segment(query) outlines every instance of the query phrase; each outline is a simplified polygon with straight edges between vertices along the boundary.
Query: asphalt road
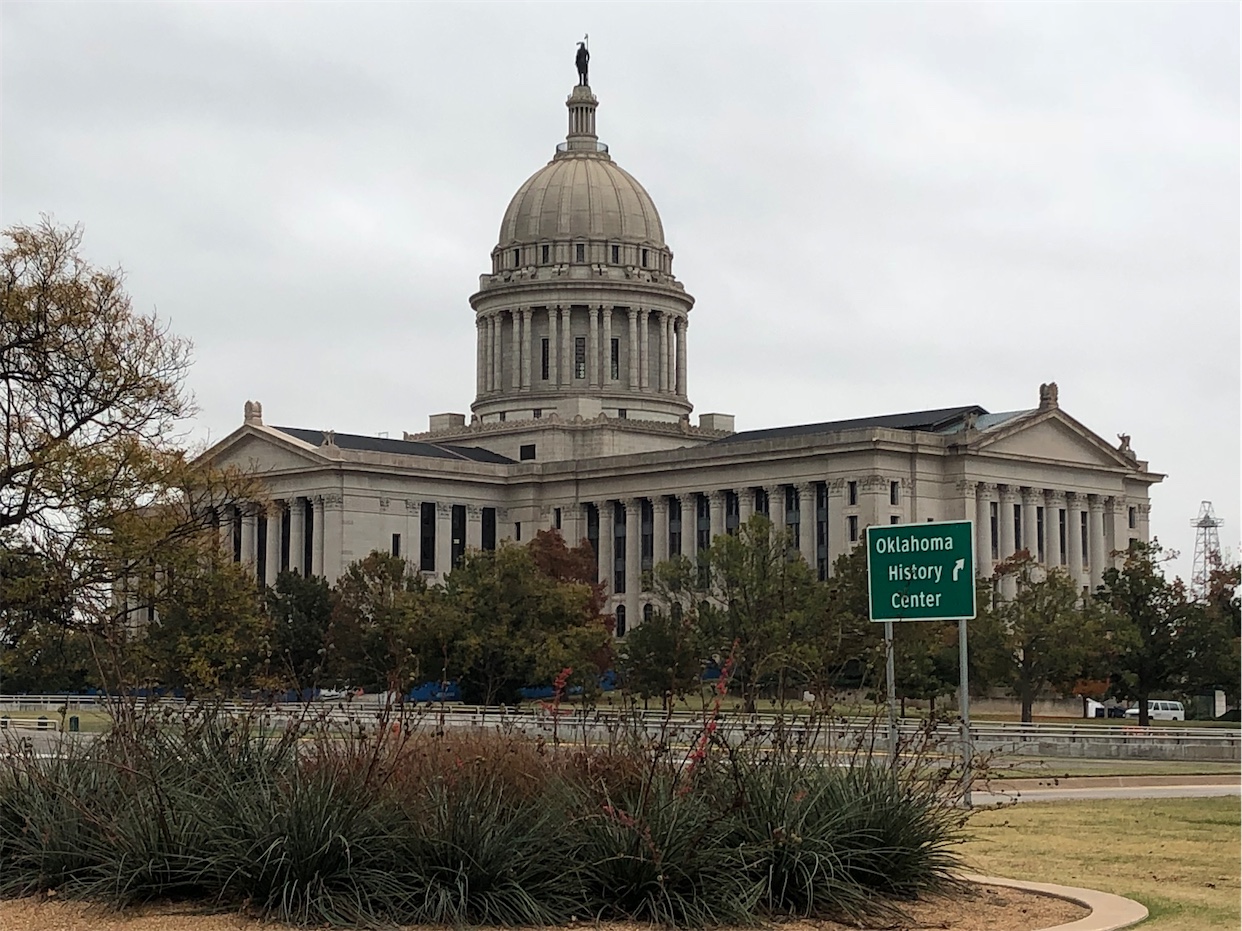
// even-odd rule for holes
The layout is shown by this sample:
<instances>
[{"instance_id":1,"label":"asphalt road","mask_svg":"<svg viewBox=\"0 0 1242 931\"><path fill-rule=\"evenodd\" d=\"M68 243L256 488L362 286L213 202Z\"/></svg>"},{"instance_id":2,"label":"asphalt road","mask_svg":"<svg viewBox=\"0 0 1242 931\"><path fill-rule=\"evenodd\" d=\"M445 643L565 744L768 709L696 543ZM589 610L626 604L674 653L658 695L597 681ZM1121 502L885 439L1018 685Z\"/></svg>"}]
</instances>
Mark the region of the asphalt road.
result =
<instances>
[{"instance_id":1,"label":"asphalt road","mask_svg":"<svg viewBox=\"0 0 1242 931\"><path fill-rule=\"evenodd\" d=\"M1242 795L1242 785L1235 781L1231 784L1135 786L1111 786L1027 789L1005 793L995 792L973 792L972 797L973 805L978 806L1017 802L1034 802L1117 799L1194 798L1233 796Z\"/></svg>"}]
</instances>

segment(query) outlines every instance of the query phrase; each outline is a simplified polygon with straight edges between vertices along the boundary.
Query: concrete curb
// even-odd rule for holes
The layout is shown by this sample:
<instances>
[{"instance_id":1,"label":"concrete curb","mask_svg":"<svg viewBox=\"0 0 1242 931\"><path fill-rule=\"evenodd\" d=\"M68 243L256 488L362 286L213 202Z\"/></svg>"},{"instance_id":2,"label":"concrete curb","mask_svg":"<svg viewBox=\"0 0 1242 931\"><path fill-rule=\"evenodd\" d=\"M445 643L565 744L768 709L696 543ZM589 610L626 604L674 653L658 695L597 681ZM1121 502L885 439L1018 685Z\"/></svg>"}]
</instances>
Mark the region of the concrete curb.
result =
<instances>
[{"instance_id":1,"label":"concrete curb","mask_svg":"<svg viewBox=\"0 0 1242 931\"><path fill-rule=\"evenodd\" d=\"M1120 776L1116 775L1060 777L1053 775L1038 777L1000 778L991 780L990 784L994 789L1014 790L1094 788L1098 787L1125 788L1238 785L1242 777L1238 773L1154 776Z\"/></svg>"},{"instance_id":2,"label":"concrete curb","mask_svg":"<svg viewBox=\"0 0 1242 931\"><path fill-rule=\"evenodd\" d=\"M1147 908L1136 901L1117 895L1094 890L1049 883L1032 882L971 874L964 874L961 878L967 881L987 885L1011 888L1069 900L1091 909L1091 913L1082 919L1048 928L1042 931L1115 931L1135 925L1149 917Z\"/></svg>"}]
</instances>

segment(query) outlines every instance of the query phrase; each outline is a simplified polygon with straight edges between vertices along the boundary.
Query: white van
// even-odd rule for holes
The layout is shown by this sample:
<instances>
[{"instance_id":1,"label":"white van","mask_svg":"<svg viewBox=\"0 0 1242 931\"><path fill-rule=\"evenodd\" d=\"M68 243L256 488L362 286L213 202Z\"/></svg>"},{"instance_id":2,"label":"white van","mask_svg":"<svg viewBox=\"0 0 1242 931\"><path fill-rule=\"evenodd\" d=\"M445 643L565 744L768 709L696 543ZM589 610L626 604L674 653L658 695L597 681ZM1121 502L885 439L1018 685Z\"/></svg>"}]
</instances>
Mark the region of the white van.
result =
<instances>
[{"instance_id":1,"label":"white van","mask_svg":"<svg viewBox=\"0 0 1242 931\"><path fill-rule=\"evenodd\" d=\"M1185 712L1183 704L1177 701L1155 700L1148 700L1149 717L1153 720L1185 721ZM1125 710L1125 718L1137 718L1139 714L1139 708L1135 707Z\"/></svg>"}]
</instances>

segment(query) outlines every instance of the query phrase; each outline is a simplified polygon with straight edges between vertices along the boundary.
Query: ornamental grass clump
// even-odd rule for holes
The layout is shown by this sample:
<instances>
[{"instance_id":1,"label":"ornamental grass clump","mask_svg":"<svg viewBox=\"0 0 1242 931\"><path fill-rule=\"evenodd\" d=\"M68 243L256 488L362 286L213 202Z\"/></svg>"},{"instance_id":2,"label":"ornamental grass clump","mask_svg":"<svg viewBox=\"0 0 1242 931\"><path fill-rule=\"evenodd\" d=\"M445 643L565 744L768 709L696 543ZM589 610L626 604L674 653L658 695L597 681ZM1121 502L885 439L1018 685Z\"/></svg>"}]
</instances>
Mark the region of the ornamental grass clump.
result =
<instances>
[{"instance_id":1,"label":"ornamental grass clump","mask_svg":"<svg viewBox=\"0 0 1242 931\"><path fill-rule=\"evenodd\" d=\"M598 918L687 927L749 924L786 916L856 920L897 915L902 901L951 884L960 814L933 771L920 764L890 768L865 754L824 753L822 738L805 725L732 725L714 704L696 726L652 728L636 720L608 725L607 739L590 741L561 721L562 741L547 732L445 726L443 719L380 711L342 721L328 715L289 718L283 725L217 711L127 716L94 743L64 741L51 754L9 753L0 764L0 896L47 892L122 905L158 898L248 909L264 918L320 927L379 927L405 924L535 926Z\"/></svg>"}]
</instances>

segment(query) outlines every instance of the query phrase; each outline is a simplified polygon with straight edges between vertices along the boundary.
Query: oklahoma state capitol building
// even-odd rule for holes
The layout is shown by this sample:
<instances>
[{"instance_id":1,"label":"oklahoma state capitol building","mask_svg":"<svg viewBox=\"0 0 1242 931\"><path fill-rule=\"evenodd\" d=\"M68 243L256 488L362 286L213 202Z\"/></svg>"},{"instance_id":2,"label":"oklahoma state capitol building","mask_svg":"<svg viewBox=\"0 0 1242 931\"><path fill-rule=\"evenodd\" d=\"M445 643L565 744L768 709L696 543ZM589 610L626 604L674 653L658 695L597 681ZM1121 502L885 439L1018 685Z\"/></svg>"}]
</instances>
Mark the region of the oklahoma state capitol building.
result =
<instances>
[{"instance_id":1,"label":"oklahoma state capitol building","mask_svg":"<svg viewBox=\"0 0 1242 931\"><path fill-rule=\"evenodd\" d=\"M522 184L505 210L488 271L471 297L477 334L476 395L469 414L432 414L428 431L395 439L266 424L260 403L246 402L244 424L204 454L211 462L256 470L264 477L271 502L222 514L222 535L269 585L283 568L336 580L345 566L377 549L403 557L429 577L442 578L468 550L530 539L539 529L558 528L569 542L590 540L621 636L650 612L644 573L676 553L691 557L758 511L788 528L800 552L822 579L871 524L969 518L975 520L977 573L990 576L993 562L1025 547L1047 565L1063 565L1085 585L1098 585L1114 551L1149 535L1149 486L1163 478L1135 456L1125 435L1115 447L1060 409L1056 384L1040 385L1037 407L1000 414L971 406L736 432L732 415L705 412L691 422L689 332L694 300L673 274L673 259L656 206L640 183L615 163L596 133L597 98L584 81L568 97L568 133L549 162Z\"/></svg>"}]
</instances>

